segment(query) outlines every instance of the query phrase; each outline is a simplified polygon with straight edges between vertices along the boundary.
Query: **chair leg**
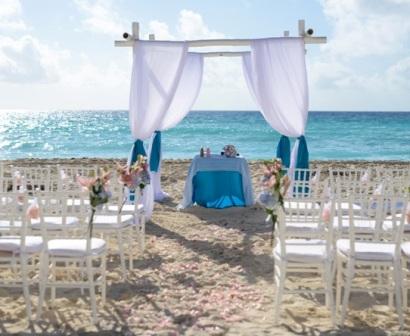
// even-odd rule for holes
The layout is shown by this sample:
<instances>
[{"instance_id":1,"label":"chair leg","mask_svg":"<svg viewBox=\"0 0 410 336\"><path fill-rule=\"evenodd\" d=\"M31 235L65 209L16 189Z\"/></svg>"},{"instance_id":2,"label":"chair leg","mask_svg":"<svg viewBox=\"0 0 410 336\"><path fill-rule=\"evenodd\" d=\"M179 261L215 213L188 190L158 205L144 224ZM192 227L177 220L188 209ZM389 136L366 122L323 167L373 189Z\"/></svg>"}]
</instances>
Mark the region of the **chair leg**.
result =
<instances>
[{"instance_id":1,"label":"chair leg","mask_svg":"<svg viewBox=\"0 0 410 336\"><path fill-rule=\"evenodd\" d=\"M117 238L119 250L120 259L121 269L123 275L123 279L126 279L126 270L125 259L124 250L122 232L120 228L117 232Z\"/></svg>"},{"instance_id":2,"label":"chair leg","mask_svg":"<svg viewBox=\"0 0 410 336\"><path fill-rule=\"evenodd\" d=\"M51 273L52 281L55 285L56 277L56 261L52 261L51 269ZM56 288L54 284L52 287L51 285L51 300L53 306L56 296Z\"/></svg>"},{"instance_id":3,"label":"chair leg","mask_svg":"<svg viewBox=\"0 0 410 336\"><path fill-rule=\"evenodd\" d=\"M89 288L90 297L92 313L92 320L93 324L97 323L97 319L96 300L94 278L92 266L92 261L91 257L87 257L86 263L87 265L87 273Z\"/></svg>"},{"instance_id":4,"label":"chair leg","mask_svg":"<svg viewBox=\"0 0 410 336\"><path fill-rule=\"evenodd\" d=\"M388 277L387 281L388 283L388 287L391 288L393 287L393 282L396 283L394 278L395 276L395 269L393 268L388 268L386 271L387 277ZM393 291L389 291L388 296L388 304L389 308L393 309Z\"/></svg>"},{"instance_id":5,"label":"chair leg","mask_svg":"<svg viewBox=\"0 0 410 336\"><path fill-rule=\"evenodd\" d=\"M337 257L337 263L336 261L337 266L337 270L336 289L336 300L335 304L337 308L337 311L339 311L341 303L341 295L343 283L342 272L342 262L340 258L341 257Z\"/></svg>"},{"instance_id":6,"label":"chair leg","mask_svg":"<svg viewBox=\"0 0 410 336\"><path fill-rule=\"evenodd\" d=\"M106 302L106 254L104 254L101 258L102 279L102 285L101 290L102 302L103 306Z\"/></svg>"},{"instance_id":7,"label":"chair leg","mask_svg":"<svg viewBox=\"0 0 410 336\"><path fill-rule=\"evenodd\" d=\"M349 260L347 263L346 272L346 276L344 289L344 293L342 305L341 316L341 324L343 327L345 319L347 307L349 299L352 282L354 274L354 264L353 260Z\"/></svg>"},{"instance_id":8,"label":"chair leg","mask_svg":"<svg viewBox=\"0 0 410 336\"><path fill-rule=\"evenodd\" d=\"M282 299L284 287L284 284L286 276L286 266L284 262L278 262L281 264L277 266L279 269L279 274L276 274L276 264L275 266L274 277L275 277L274 281L276 282L275 305L274 318L274 325L277 325L279 320L280 310L280 306Z\"/></svg>"},{"instance_id":9,"label":"chair leg","mask_svg":"<svg viewBox=\"0 0 410 336\"><path fill-rule=\"evenodd\" d=\"M31 314L31 304L30 297L28 280L27 263L27 256L23 253L20 257L20 268L22 275L22 279L23 291L26 307L26 311L27 317L30 321L32 319Z\"/></svg>"},{"instance_id":10,"label":"chair leg","mask_svg":"<svg viewBox=\"0 0 410 336\"><path fill-rule=\"evenodd\" d=\"M49 265L48 260L48 256L46 253L42 253L44 254L40 257L40 269L39 290L39 301L37 309L37 320L41 319L43 305L44 303L46 287L47 287L48 275L48 269Z\"/></svg>"},{"instance_id":11,"label":"chair leg","mask_svg":"<svg viewBox=\"0 0 410 336\"><path fill-rule=\"evenodd\" d=\"M402 276L401 265L400 260L395 263L394 268L394 284L396 300L396 307L399 320L400 328L404 328L404 322L402 302Z\"/></svg>"},{"instance_id":12,"label":"chair leg","mask_svg":"<svg viewBox=\"0 0 410 336\"><path fill-rule=\"evenodd\" d=\"M333 269L332 264L333 263L329 262L325 264L325 284L326 296L329 309L330 307L331 317L332 327L335 327L335 317L336 313L335 308L333 293L333 285L332 287L333 281Z\"/></svg>"},{"instance_id":13,"label":"chair leg","mask_svg":"<svg viewBox=\"0 0 410 336\"><path fill-rule=\"evenodd\" d=\"M130 231L127 236L128 236L128 250L129 266L129 270L132 271L133 269L134 252L133 245L134 238L135 226L131 226L129 231Z\"/></svg>"},{"instance_id":14,"label":"chair leg","mask_svg":"<svg viewBox=\"0 0 410 336\"><path fill-rule=\"evenodd\" d=\"M138 238L140 253L143 254L145 250L145 227L146 221L145 216L144 214L140 214L139 217L139 227L138 234L139 240Z\"/></svg>"}]
</instances>

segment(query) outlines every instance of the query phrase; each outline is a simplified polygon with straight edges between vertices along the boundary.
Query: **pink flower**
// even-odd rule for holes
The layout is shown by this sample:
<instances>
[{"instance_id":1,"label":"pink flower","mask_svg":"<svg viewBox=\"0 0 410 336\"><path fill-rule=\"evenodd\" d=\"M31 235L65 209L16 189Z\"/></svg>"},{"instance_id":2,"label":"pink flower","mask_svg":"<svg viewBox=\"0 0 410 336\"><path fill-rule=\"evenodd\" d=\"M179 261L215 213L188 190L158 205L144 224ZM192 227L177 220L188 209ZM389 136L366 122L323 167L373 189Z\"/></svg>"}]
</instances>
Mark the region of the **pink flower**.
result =
<instances>
[{"instance_id":1,"label":"pink flower","mask_svg":"<svg viewBox=\"0 0 410 336\"><path fill-rule=\"evenodd\" d=\"M26 215L29 219L38 219L39 217L39 206L36 200L27 208Z\"/></svg>"},{"instance_id":2,"label":"pink flower","mask_svg":"<svg viewBox=\"0 0 410 336\"><path fill-rule=\"evenodd\" d=\"M328 223L330 222L331 216L331 204L332 203L328 202L324 205L322 212L322 218L323 222Z\"/></svg>"},{"instance_id":3,"label":"pink flower","mask_svg":"<svg viewBox=\"0 0 410 336\"><path fill-rule=\"evenodd\" d=\"M407 207L406 216L407 224L410 224L410 203L408 203Z\"/></svg>"},{"instance_id":4,"label":"pink flower","mask_svg":"<svg viewBox=\"0 0 410 336\"><path fill-rule=\"evenodd\" d=\"M78 175L77 175L76 179L77 181L80 185L81 186L85 188L90 189L92 185L96 182L96 178L89 178Z\"/></svg>"}]
</instances>

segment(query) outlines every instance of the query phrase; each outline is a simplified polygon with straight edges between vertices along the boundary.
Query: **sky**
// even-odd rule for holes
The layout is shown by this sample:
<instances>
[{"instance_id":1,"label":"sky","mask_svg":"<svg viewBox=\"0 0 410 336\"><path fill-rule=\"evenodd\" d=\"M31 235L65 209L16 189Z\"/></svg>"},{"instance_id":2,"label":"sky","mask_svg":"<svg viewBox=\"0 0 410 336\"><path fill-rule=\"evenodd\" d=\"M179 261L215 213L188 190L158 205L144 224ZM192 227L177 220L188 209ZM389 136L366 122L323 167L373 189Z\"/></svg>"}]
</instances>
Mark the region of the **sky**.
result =
<instances>
[{"instance_id":1,"label":"sky","mask_svg":"<svg viewBox=\"0 0 410 336\"><path fill-rule=\"evenodd\" d=\"M306 59L309 84L310 110L319 111L410 111L410 0L209 0L205 1L181 0L0 0L0 110L18 110L127 109L132 61L130 48L114 48L114 40L121 39L122 33L131 30L131 21L140 22L141 38L147 38L151 32L158 39L182 40L212 38L254 38L282 36L284 30L289 30L292 36L297 35L297 19L306 19L306 28L313 28L316 36L328 36L328 43L323 45L307 45ZM206 59L202 89L193 110L253 110L257 109L248 91L242 72L240 58Z\"/></svg>"}]
</instances>

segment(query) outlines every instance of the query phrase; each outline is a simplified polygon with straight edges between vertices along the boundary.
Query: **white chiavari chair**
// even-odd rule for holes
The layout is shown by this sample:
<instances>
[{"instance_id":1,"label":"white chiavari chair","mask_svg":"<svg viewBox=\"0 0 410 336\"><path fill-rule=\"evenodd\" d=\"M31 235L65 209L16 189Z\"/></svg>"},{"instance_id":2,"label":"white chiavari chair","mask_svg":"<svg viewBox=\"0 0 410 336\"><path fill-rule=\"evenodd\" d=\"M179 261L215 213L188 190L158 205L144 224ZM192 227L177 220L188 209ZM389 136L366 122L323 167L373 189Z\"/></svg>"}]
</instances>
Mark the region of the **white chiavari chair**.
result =
<instances>
[{"instance_id":1,"label":"white chiavari chair","mask_svg":"<svg viewBox=\"0 0 410 336\"><path fill-rule=\"evenodd\" d=\"M46 247L41 261L40 284L40 295L37 316L39 319L42 314L43 305L47 288L51 290L51 301L54 302L57 294L57 289L68 288L80 289L82 294L84 289L89 290L93 324L97 322L97 314L96 291L100 287L102 304L105 304L106 290L106 242L102 239L90 236L87 225L83 225L81 230L62 230L57 238L49 239L50 230L46 230L47 225L41 225L41 232L46 242ZM40 210L40 222L44 224L48 222L47 217L57 215L64 217L66 213L63 209L70 203L65 193L38 193L37 197Z\"/></svg>"},{"instance_id":2,"label":"white chiavari chair","mask_svg":"<svg viewBox=\"0 0 410 336\"><path fill-rule=\"evenodd\" d=\"M336 301L338 306L341 300L342 287L344 292L341 308L340 324L343 325L346 317L347 306L351 292L376 292L387 293L389 296L389 305L392 304L393 293L396 299L396 307L399 318L400 326L403 326L402 296L401 243L403 226L404 222L402 217L394 217L394 234L390 239L386 239L382 232L381 226L376 225L374 234L372 240L367 241L357 240L353 205L355 201L353 196L350 196L348 201L349 207L349 217L350 223L348 239L339 239L336 244L337 248L337 270ZM372 201L377 203L376 210L377 221L383 221L388 211L392 211L397 214L396 205L407 200L403 198L391 196L381 195L376 198L374 196ZM379 279L375 284L367 283L363 286L360 282L353 283L354 278L358 275ZM387 202L391 204L390 209L386 206Z\"/></svg>"},{"instance_id":3,"label":"white chiavari chair","mask_svg":"<svg viewBox=\"0 0 410 336\"><path fill-rule=\"evenodd\" d=\"M273 251L274 265L275 301L274 323L277 324L279 320L280 308L283 294L290 293L304 293L308 292L325 294L326 303L331 312L332 323L335 323L335 307L333 297L332 284L333 280L332 265L334 260L333 256L332 233L332 225L326 222L322 216L326 206L329 211L328 217L330 220L334 207L334 202L326 203L324 199L316 199L314 202L320 206L307 212L304 206L296 207L298 214L295 216L295 209L285 212L280 208L278 212L278 221L276 227L275 246ZM306 274L310 275L317 274L323 279L323 288L318 289L296 288L289 288L285 287L286 278L288 273ZM298 223L302 220L308 226L310 224L316 228L313 230L294 230L294 220ZM296 203L301 199L296 199Z\"/></svg>"},{"instance_id":4,"label":"white chiavari chair","mask_svg":"<svg viewBox=\"0 0 410 336\"><path fill-rule=\"evenodd\" d=\"M32 319L31 312L30 285L36 284L36 278L38 261L43 249L43 239L40 237L27 235L27 224L26 213L28 206L28 201L27 194L9 192L0 194L0 269L2 270L0 280L0 287L13 288L22 288L25 302L27 318Z\"/></svg>"}]
</instances>

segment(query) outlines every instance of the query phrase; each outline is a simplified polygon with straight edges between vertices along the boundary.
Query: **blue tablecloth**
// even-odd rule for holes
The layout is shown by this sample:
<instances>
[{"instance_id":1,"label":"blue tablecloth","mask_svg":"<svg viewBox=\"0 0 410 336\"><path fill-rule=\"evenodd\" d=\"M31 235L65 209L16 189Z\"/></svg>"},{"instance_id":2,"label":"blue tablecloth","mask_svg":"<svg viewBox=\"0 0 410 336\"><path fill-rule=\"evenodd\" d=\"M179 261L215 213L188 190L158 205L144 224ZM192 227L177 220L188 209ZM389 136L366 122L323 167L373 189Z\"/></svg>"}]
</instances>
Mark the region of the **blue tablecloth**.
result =
<instances>
[{"instance_id":1,"label":"blue tablecloth","mask_svg":"<svg viewBox=\"0 0 410 336\"><path fill-rule=\"evenodd\" d=\"M234 206L249 206L254 204L252 185L247 162L243 157L232 158L228 158L218 155L213 155L210 157L204 157L196 156L191 163L185 185L183 199L179 207L184 208L196 203L205 207L214 208L224 208Z\"/></svg>"}]
</instances>

